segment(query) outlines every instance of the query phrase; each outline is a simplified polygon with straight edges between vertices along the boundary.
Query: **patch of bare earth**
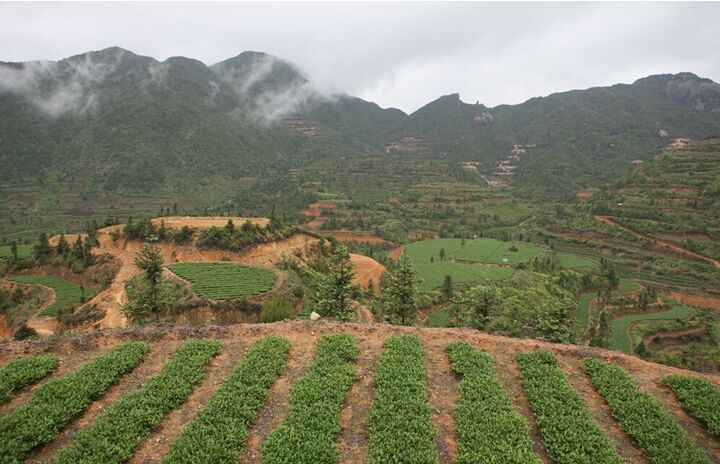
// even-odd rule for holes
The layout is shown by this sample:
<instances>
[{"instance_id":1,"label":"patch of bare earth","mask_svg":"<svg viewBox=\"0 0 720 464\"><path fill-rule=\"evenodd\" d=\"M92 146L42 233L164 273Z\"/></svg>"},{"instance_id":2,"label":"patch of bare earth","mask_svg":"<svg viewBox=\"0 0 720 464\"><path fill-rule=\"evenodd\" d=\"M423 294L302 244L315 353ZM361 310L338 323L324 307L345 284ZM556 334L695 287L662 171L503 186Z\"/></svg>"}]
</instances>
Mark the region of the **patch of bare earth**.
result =
<instances>
[{"instance_id":1,"label":"patch of bare earth","mask_svg":"<svg viewBox=\"0 0 720 464\"><path fill-rule=\"evenodd\" d=\"M217 249L199 249L192 245L182 245L163 243L156 244L162 250L166 263L179 262L195 262L218 261L222 259L260 267L271 268L285 256L307 261L313 247L319 240L306 234L295 234L285 239L256 245L240 252L233 252ZM126 303L125 284L140 273L133 263L135 253L143 248L143 241L122 239L112 240L113 233L122 229L122 226L111 226L98 231L99 247L92 250L95 255L109 254L120 261L121 265L110 286L98 294L89 302L105 312L105 317L95 326L103 328L123 327L127 325L127 321L121 310L121 305ZM208 218L196 218L200 224L223 220L227 222L228 217Z\"/></svg>"},{"instance_id":2,"label":"patch of bare earth","mask_svg":"<svg viewBox=\"0 0 720 464\"><path fill-rule=\"evenodd\" d=\"M350 253L350 258L353 264L355 270L355 274L353 278L353 283L361 285L367 289L369 286L371 280L376 290L379 287L380 279L385 270L384 266L375 260L369 257L363 255Z\"/></svg>"},{"instance_id":3,"label":"patch of bare earth","mask_svg":"<svg viewBox=\"0 0 720 464\"><path fill-rule=\"evenodd\" d=\"M447 356L444 350L446 343L425 343L425 358L428 380L428 390L430 402L432 406L432 415L436 430L435 447L440 464L450 464L455 461L457 453L457 429L453 413L457 405L459 394L457 380L452 370Z\"/></svg>"},{"instance_id":4,"label":"patch of bare earth","mask_svg":"<svg viewBox=\"0 0 720 464\"><path fill-rule=\"evenodd\" d=\"M384 239L375 235L369 234L358 233L348 232L334 232L333 234L338 241L346 243L364 243L379 244L388 243Z\"/></svg>"},{"instance_id":5,"label":"patch of bare earth","mask_svg":"<svg viewBox=\"0 0 720 464\"><path fill-rule=\"evenodd\" d=\"M180 229L185 226L200 229L208 229L212 227L222 227L226 225L230 219L235 225L239 226L248 221L255 225L265 227L271 221L267 218L238 217L234 216L208 216L204 217L198 216L166 216L151 219L154 225L159 226L164 223L166 227L175 230Z\"/></svg>"}]
</instances>

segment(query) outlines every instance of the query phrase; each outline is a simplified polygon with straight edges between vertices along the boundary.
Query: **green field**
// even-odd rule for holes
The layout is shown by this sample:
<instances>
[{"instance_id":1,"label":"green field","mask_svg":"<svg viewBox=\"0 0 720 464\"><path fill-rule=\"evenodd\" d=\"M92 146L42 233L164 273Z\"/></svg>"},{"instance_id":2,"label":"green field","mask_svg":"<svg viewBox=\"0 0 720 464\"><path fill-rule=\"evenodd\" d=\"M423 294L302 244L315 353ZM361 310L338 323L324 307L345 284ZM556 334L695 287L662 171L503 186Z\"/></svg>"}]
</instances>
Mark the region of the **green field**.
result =
<instances>
[{"instance_id":1,"label":"green field","mask_svg":"<svg viewBox=\"0 0 720 464\"><path fill-rule=\"evenodd\" d=\"M56 276L24 275L15 275L13 276L6 276L5 278L12 281L28 284L40 284L51 288L55 291L56 297L55 302L42 311L39 315L56 317L60 309L67 308L73 308L81 304L81 289L79 285ZM95 293L92 289L85 287L84 292L85 302L93 297Z\"/></svg>"},{"instance_id":2,"label":"green field","mask_svg":"<svg viewBox=\"0 0 720 464\"><path fill-rule=\"evenodd\" d=\"M18 258L23 259L28 257L32 254L33 250L33 245L17 244L17 250ZM0 245L0 258L9 259L13 257L10 245Z\"/></svg>"},{"instance_id":3,"label":"green field","mask_svg":"<svg viewBox=\"0 0 720 464\"><path fill-rule=\"evenodd\" d=\"M508 264L524 261L537 254L537 247L520 242L503 242L492 239L482 238L467 241L463 247L461 239L432 239L411 243L405 247L405 252L412 261L416 272L419 283L418 287L420 291L429 291L441 286L446 275L450 275L454 283L473 283L485 281L503 280L511 276L513 272L510 268L483 266L479 264L467 262L459 262L454 260L472 261L494 263L501 263L504 256L508 253L506 249L515 244L519 251L510 258ZM441 249L445 249L445 260L441 260L439 255Z\"/></svg>"},{"instance_id":4,"label":"green field","mask_svg":"<svg viewBox=\"0 0 720 464\"><path fill-rule=\"evenodd\" d=\"M611 324L611 345L613 349L621 350L629 354L631 351L631 340L628 332L631 325L635 322L645 320L663 320L682 319L688 317L694 310L690 307L669 299L664 302L671 304L671 309L663 312L657 313L634 314L620 317L613 320Z\"/></svg>"},{"instance_id":5,"label":"green field","mask_svg":"<svg viewBox=\"0 0 720 464\"><path fill-rule=\"evenodd\" d=\"M223 300L234 299L266 292L272 288L276 281L276 274L270 270L226 262L188 262L171 264L166 267L182 278L191 282L196 293L202 298L212 300Z\"/></svg>"},{"instance_id":6,"label":"green field","mask_svg":"<svg viewBox=\"0 0 720 464\"><path fill-rule=\"evenodd\" d=\"M581 294L578 307L576 314L575 327L575 331L579 338L581 337L587 328L589 320L590 304L593 298L597 297L597 291L592 291ZM640 289L640 285L631 279L621 278L618 289L614 291L616 295L622 295L636 291Z\"/></svg>"},{"instance_id":7,"label":"green field","mask_svg":"<svg viewBox=\"0 0 720 464\"><path fill-rule=\"evenodd\" d=\"M591 268L597 265L599 263L597 261L589 257L567 252L558 252L557 256L560 263L563 267L571 269L586 269Z\"/></svg>"}]
</instances>

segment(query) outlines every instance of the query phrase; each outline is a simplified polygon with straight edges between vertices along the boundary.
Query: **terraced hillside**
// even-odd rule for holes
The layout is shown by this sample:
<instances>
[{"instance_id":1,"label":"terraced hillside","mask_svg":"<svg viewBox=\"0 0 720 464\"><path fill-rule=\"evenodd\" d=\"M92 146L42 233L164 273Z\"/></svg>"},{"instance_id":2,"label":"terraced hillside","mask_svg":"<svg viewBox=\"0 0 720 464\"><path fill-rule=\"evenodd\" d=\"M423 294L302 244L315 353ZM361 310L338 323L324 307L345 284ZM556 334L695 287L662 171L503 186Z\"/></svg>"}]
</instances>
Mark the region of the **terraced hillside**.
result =
<instances>
[{"instance_id":1,"label":"terraced hillside","mask_svg":"<svg viewBox=\"0 0 720 464\"><path fill-rule=\"evenodd\" d=\"M720 437L716 435L720 408L720 377L699 375L599 349L492 336L468 329L421 329L384 325L300 321L270 324L196 328L162 326L108 330L82 336L0 344L0 387L11 399L0 407L0 462L109 462L376 463L405 462L423 463L480 462L527 463L707 463L720 461ZM48 353L58 358L41 358L36 362L8 362Z\"/></svg>"},{"instance_id":2,"label":"terraced hillside","mask_svg":"<svg viewBox=\"0 0 720 464\"><path fill-rule=\"evenodd\" d=\"M711 138L674 148L641 165L637 171L621 180L608 191L605 198L596 200L596 218L608 225L622 230L637 239L653 242L655 247L676 253L695 262L720 268L720 194L720 138Z\"/></svg>"}]
</instances>

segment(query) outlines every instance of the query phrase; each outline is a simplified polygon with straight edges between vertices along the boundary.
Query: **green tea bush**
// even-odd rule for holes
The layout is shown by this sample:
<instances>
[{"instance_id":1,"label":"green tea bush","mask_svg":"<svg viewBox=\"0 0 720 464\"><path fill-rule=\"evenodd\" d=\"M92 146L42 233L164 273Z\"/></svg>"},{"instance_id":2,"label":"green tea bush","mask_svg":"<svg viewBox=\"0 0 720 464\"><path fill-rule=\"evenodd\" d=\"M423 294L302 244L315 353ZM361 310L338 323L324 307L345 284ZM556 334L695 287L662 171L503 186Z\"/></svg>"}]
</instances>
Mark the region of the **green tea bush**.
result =
<instances>
[{"instance_id":1,"label":"green tea bush","mask_svg":"<svg viewBox=\"0 0 720 464\"><path fill-rule=\"evenodd\" d=\"M180 406L194 388L205 376L205 367L221 350L221 344L218 340L190 340L178 348L164 365L159 374L148 381L139 389L129 393L113 404L89 426L76 434L72 442L67 446L59 451L54 460L57 464L101 463L105 464L125 462L131 458L135 450L146 436L159 425L165 415Z\"/></svg>"},{"instance_id":2,"label":"green tea bush","mask_svg":"<svg viewBox=\"0 0 720 464\"><path fill-rule=\"evenodd\" d=\"M221 463L236 463L248 434L248 430L266 400L271 387L282 370L286 363L290 345L286 339L273 336L269 336L257 341L206 406L173 444L162 462L170 464Z\"/></svg>"},{"instance_id":3,"label":"green tea bush","mask_svg":"<svg viewBox=\"0 0 720 464\"><path fill-rule=\"evenodd\" d=\"M13 392L25 386L36 382L48 375L57 367L59 361L55 355L48 354L13 360L9 362L0 369L0 404L7 402Z\"/></svg>"},{"instance_id":4,"label":"green tea bush","mask_svg":"<svg viewBox=\"0 0 720 464\"><path fill-rule=\"evenodd\" d=\"M338 453L334 438L340 430L340 411L348 390L355 377L355 369L350 363L355 360L359 352L359 346L354 337L348 334L325 335L319 340L314 361L305 374L292 388L288 413L283 423L271 432L262 448L262 464L297 463L332 464L337 461Z\"/></svg>"},{"instance_id":5,"label":"green tea bush","mask_svg":"<svg viewBox=\"0 0 720 464\"><path fill-rule=\"evenodd\" d=\"M428 400L427 381L422 344L419 338L412 336L396 336L386 340L375 380L375 394L368 424L369 440L369 464L409 463L418 464L433 464L438 461L434 448L435 429L431 418L431 406Z\"/></svg>"},{"instance_id":6,"label":"green tea bush","mask_svg":"<svg viewBox=\"0 0 720 464\"><path fill-rule=\"evenodd\" d=\"M702 421L713 434L720 437L720 390L708 380L702 378L674 375L663 378L663 382L672 389L680 401L683 407L694 417Z\"/></svg>"},{"instance_id":7,"label":"green tea bush","mask_svg":"<svg viewBox=\"0 0 720 464\"><path fill-rule=\"evenodd\" d=\"M531 352L518 352L517 359L522 371L523 386L533 411L537 419L537 424L544 441L550 461L557 464L619 464L621 460L609 439L595 422L578 394L573 390L558 365L556 356L548 351L539 350Z\"/></svg>"},{"instance_id":8,"label":"green tea bush","mask_svg":"<svg viewBox=\"0 0 720 464\"><path fill-rule=\"evenodd\" d=\"M34 448L50 441L74 418L80 414L92 401L98 398L123 374L129 371L140 362L150 345L143 342L129 342L120 345L102 354L73 372L48 382L37 390L26 404L19 407L0 419L0 463L5 464L23 462L28 453Z\"/></svg>"},{"instance_id":9,"label":"green tea bush","mask_svg":"<svg viewBox=\"0 0 720 464\"><path fill-rule=\"evenodd\" d=\"M655 398L645 392L640 391L636 384L624 369L618 366L607 364L595 358L588 358L583 361L582 368L590 377L594 386L610 407L613 416L622 426L626 433L632 437L647 454L653 464L709 464L710 460L695 445L684 430L662 407Z\"/></svg>"},{"instance_id":10,"label":"green tea bush","mask_svg":"<svg viewBox=\"0 0 720 464\"><path fill-rule=\"evenodd\" d=\"M455 342L448 345L446 349L453 371L462 377L459 385L460 393L459 403L455 412L458 434L458 451L457 464L471 464L481 462L499 462L507 464L532 464L541 462L533 451L527 421L515 411L508 396L503 390L498 377L492 357L463 342Z\"/></svg>"}]
</instances>

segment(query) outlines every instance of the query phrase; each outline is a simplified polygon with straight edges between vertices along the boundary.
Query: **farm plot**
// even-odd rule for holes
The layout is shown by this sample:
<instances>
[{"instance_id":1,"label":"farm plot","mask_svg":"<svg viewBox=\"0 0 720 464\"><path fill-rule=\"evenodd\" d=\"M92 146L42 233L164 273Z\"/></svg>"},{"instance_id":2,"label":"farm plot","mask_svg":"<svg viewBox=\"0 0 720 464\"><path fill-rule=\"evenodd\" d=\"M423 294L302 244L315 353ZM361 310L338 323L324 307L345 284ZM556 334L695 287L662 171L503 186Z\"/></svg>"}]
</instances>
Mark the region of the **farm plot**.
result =
<instances>
[{"instance_id":1,"label":"farm plot","mask_svg":"<svg viewBox=\"0 0 720 464\"><path fill-rule=\"evenodd\" d=\"M23 462L28 453L35 448L54 439L61 430L75 417L85 410L90 403L101 395L125 373L129 371L139 363L149 348L149 344L142 342L127 342L101 354L75 371L55 380L50 381L39 388L28 402L0 419L0 463L18 463Z\"/></svg>"},{"instance_id":2,"label":"farm plot","mask_svg":"<svg viewBox=\"0 0 720 464\"><path fill-rule=\"evenodd\" d=\"M620 464L621 460L608 438L593 419L578 393L573 390L559 367L556 356L548 351L539 350L532 352L518 352L517 357L522 373L523 385L533 411L537 418L538 427L543 438L551 462L558 464Z\"/></svg>"},{"instance_id":3,"label":"farm plot","mask_svg":"<svg viewBox=\"0 0 720 464\"><path fill-rule=\"evenodd\" d=\"M663 383L673 390L680 401L684 409L691 415L704 423L710 432L720 438L720 390L709 381L705 379L697 377L689 377L677 375L671 375L663 379Z\"/></svg>"},{"instance_id":4,"label":"farm plot","mask_svg":"<svg viewBox=\"0 0 720 464\"><path fill-rule=\"evenodd\" d=\"M671 305L671 309L658 313L651 313L633 314L620 317L613 320L611 324L611 345L613 349L621 350L629 355L631 352L631 338L629 331L632 325L637 321L654 320L664 320L683 319L689 316L693 313L694 309L673 300L668 299L665 301Z\"/></svg>"},{"instance_id":5,"label":"farm plot","mask_svg":"<svg viewBox=\"0 0 720 464\"><path fill-rule=\"evenodd\" d=\"M540 252L540 248L532 244L516 241L504 241L488 238L480 238L468 241L463 245L461 245L453 251L452 255L455 259L482 262L486 263L507 264L512 265L528 261Z\"/></svg>"},{"instance_id":6,"label":"farm plot","mask_svg":"<svg viewBox=\"0 0 720 464\"><path fill-rule=\"evenodd\" d=\"M8 401L13 392L27 385L37 382L52 372L57 366L59 361L56 356L48 354L19 359L11 361L0 368L0 405Z\"/></svg>"},{"instance_id":7,"label":"farm plot","mask_svg":"<svg viewBox=\"0 0 720 464\"><path fill-rule=\"evenodd\" d=\"M15 275L4 277L7 279L16 282L28 284L40 284L51 288L55 291L56 297L55 301L41 312L38 316L49 316L56 317L59 310L67 308L73 308L81 304L94 296L94 290L87 288L81 288L81 286L56 276L32 275Z\"/></svg>"},{"instance_id":8,"label":"farm plot","mask_svg":"<svg viewBox=\"0 0 720 464\"><path fill-rule=\"evenodd\" d=\"M703 452L699 450L679 424L673 419L651 395L640 390L630 376L621 367L607 364L596 358L588 358L583 361L582 368L590 377L595 388L609 405L613 416L621 425L627 434L632 437L647 454L653 464L709 464L710 460Z\"/></svg>"},{"instance_id":9,"label":"farm plot","mask_svg":"<svg viewBox=\"0 0 720 464\"><path fill-rule=\"evenodd\" d=\"M455 411L458 430L458 464L469 464L481 462L500 462L510 464L539 464L539 460L532 450L528 422L514 410L511 402L500 383L492 357L463 342L453 342L447 346L446 350L454 372L461 376L459 405Z\"/></svg>"},{"instance_id":10,"label":"farm plot","mask_svg":"<svg viewBox=\"0 0 720 464\"><path fill-rule=\"evenodd\" d=\"M222 463L238 463L240 453L247 436L249 427L267 398L270 388L286 364L290 345L286 339L275 336L269 336L258 341L230 375L207 405L174 443L163 461L167 464Z\"/></svg>"},{"instance_id":11,"label":"farm plot","mask_svg":"<svg viewBox=\"0 0 720 464\"><path fill-rule=\"evenodd\" d=\"M28 257L32 254L33 250L33 245L19 244L17 247L17 255L18 259L23 259ZM2 245L0 248L0 259L11 259L14 257L12 251L11 245Z\"/></svg>"},{"instance_id":12,"label":"farm plot","mask_svg":"<svg viewBox=\"0 0 720 464\"><path fill-rule=\"evenodd\" d=\"M205 377L205 367L221 350L221 342L214 340L190 340L176 350L157 376L149 380L139 389L128 394L112 405L89 426L76 434L72 442L58 453L54 460L56 464L102 463L107 464L124 462L131 458L135 450L150 431L157 427L165 415L179 406L191 392L192 388Z\"/></svg>"},{"instance_id":13,"label":"farm plot","mask_svg":"<svg viewBox=\"0 0 720 464\"><path fill-rule=\"evenodd\" d=\"M589 257L577 254L566 252L558 252L557 257L561 265L566 268L573 269L587 269L592 268L598 265L598 261Z\"/></svg>"},{"instance_id":14,"label":"farm plot","mask_svg":"<svg viewBox=\"0 0 720 464\"><path fill-rule=\"evenodd\" d=\"M353 382L356 372L351 362L355 360L359 352L359 346L353 335L342 333L324 336L319 340L314 362L303 376L292 388L288 413L283 423L270 433L263 447L262 460L264 464L298 463L305 462L333 464L337 461L338 453L334 438L340 430L340 411L347 392Z\"/></svg>"},{"instance_id":15,"label":"farm plot","mask_svg":"<svg viewBox=\"0 0 720 464\"><path fill-rule=\"evenodd\" d=\"M378 371L375 381L375 395L370 413L368 429L369 433L369 464L400 463L433 464L437 462L434 446L435 429L431 417L431 406L428 401L427 378L424 362L423 347L420 339L414 336L405 335L387 338L379 363Z\"/></svg>"},{"instance_id":16,"label":"farm plot","mask_svg":"<svg viewBox=\"0 0 720 464\"><path fill-rule=\"evenodd\" d=\"M235 299L267 292L272 288L276 281L276 276L273 271L229 262L187 262L170 264L167 268L182 278L191 282L196 293L202 298L210 300L222 300Z\"/></svg>"}]
</instances>

